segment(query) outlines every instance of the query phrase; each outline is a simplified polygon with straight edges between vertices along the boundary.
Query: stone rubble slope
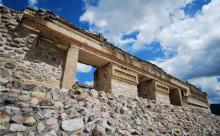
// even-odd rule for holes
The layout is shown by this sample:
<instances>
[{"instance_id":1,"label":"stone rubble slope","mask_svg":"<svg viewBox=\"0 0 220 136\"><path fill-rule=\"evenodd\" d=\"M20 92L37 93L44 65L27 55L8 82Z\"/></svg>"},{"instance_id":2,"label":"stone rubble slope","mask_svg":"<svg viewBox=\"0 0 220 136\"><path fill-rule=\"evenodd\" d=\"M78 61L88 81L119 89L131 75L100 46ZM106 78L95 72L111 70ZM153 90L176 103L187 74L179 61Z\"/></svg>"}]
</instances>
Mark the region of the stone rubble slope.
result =
<instances>
[{"instance_id":1,"label":"stone rubble slope","mask_svg":"<svg viewBox=\"0 0 220 136\"><path fill-rule=\"evenodd\" d=\"M191 136L220 135L220 121L207 109L189 106L185 107L156 103L155 101L136 97L132 97L130 98L122 96L117 97L112 94L107 93L93 89L84 88L76 86L69 90L65 89L56 89L44 87L38 87L34 85L23 84L17 81L10 81L6 82L1 82L0 91L0 135L15 136L33 136L37 135L46 136L65 136L69 135L74 136L107 136L130 136L134 135L153 136L169 135L176 136Z\"/></svg>"}]
</instances>

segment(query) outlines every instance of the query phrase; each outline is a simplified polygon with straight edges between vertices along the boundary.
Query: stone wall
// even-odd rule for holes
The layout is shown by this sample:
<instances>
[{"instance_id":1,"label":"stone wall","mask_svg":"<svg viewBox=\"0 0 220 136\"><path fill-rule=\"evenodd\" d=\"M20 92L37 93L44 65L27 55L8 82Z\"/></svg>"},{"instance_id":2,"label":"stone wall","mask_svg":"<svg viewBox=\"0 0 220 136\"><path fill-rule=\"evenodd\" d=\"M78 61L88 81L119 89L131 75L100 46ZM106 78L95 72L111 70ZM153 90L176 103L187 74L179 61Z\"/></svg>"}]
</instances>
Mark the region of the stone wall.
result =
<instances>
[{"instance_id":1,"label":"stone wall","mask_svg":"<svg viewBox=\"0 0 220 136\"><path fill-rule=\"evenodd\" d=\"M111 81L112 93L118 96L118 95L122 95L131 97L138 96L137 85L127 83L116 79L112 79Z\"/></svg>"},{"instance_id":2,"label":"stone wall","mask_svg":"<svg viewBox=\"0 0 220 136\"><path fill-rule=\"evenodd\" d=\"M51 40L44 38L40 35L39 31L28 28L23 27L19 21L18 23L18 13L13 12L6 9L1 9L1 20L0 24L1 30L0 28L1 33L0 40L0 76L8 80L16 79L31 84L59 87L62 74L63 63L65 60L65 51L58 49L54 46L55 43Z\"/></svg>"},{"instance_id":3,"label":"stone wall","mask_svg":"<svg viewBox=\"0 0 220 136\"><path fill-rule=\"evenodd\" d=\"M170 101L169 94L157 91L155 92L156 96L156 100L159 102L166 103L166 104L170 104Z\"/></svg>"}]
</instances>

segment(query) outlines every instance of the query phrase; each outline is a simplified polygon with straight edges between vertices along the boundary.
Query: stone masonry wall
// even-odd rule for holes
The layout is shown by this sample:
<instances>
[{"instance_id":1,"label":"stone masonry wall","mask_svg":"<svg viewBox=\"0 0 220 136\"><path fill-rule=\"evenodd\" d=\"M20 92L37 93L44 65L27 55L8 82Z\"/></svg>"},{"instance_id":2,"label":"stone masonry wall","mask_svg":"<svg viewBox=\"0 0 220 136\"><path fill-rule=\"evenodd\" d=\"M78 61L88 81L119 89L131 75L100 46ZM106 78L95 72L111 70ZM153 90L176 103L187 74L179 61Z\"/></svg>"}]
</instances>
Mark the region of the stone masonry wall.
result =
<instances>
[{"instance_id":1,"label":"stone masonry wall","mask_svg":"<svg viewBox=\"0 0 220 136\"><path fill-rule=\"evenodd\" d=\"M131 97L138 96L137 85L130 84L116 79L112 79L111 82L112 93L113 93L118 96L118 95L122 95Z\"/></svg>"},{"instance_id":2,"label":"stone masonry wall","mask_svg":"<svg viewBox=\"0 0 220 136\"><path fill-rule=\"evenodd\" d=\"M36 31L22 27L21 23L18 21L19 17L18 13L1 8L0 35L0 73L1 79L3 76L5 80L10 80L15 79L20 80L27 83L34 84L44 85L58 87L60 86L60 80L62 75L62 71L63 63L65 60L65 52L61 50L56 49L53 45L55 43L50 43L46 38L42 38L38 31Z\"/></svg>"}]
</instances>

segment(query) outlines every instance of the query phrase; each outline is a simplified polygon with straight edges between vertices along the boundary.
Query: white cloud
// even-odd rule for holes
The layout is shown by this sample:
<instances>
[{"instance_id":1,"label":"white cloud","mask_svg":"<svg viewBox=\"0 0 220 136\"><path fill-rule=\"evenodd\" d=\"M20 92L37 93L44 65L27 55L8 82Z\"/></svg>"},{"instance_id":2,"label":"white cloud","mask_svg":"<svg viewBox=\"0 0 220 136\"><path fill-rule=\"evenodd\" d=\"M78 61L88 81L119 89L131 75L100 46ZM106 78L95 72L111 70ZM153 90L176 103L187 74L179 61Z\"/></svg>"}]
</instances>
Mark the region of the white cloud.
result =
<instances>
[{"instance_id":1,"label":"white cloud","mask_svg":"<svg viewBox=\"0 0 220 136\"><path fill-rule=\"evenodd\" d=\"M211 76L220 75L220 34L220 1L213 0L210 4L204 6L200 14L199 14L193 18L186 18L182 20L178 20L168 26L161 31L157 37L160 41L163 48L165 52L172 52L176 51L178 53L174 57L167 59L159 59L153 62L164 68L166 71L184 79L188 79L198 77L204 77Z\"/></svg>"},{"instance_id":2,"label":"white cloud","mask_svg":"<svg viewBox=\"0 0 220 136\"><path fill-rule=\"evenodd\" d=\"M138 35L133 48L135 50L141 49L144 44L149 43L155 40L155 35L161 28L171 23L170 14L178 15L182 15L177 17L182 18L184 15L181 10L177 10L182 7L192 0L180 0L176 1L170 0L165 1L155 0L140 0L136 1L132 0L119 0L121 1L115 0L100 0L98 6L88 5L91 3L86 1L86 10L84 14L80 17L80 21L88 21L91 25L90 29L93 31L98 31L104 33L110 41L119 46L129 43L133 43L133 40L129 41L126 39L122 39L122 35L132 33L130 32L137 31L141 32Z\"/></svg>"},{"instance_id":3,"label":"white cloud","mask_svg":"<svg viewBox=\"0 0 220 136\"><path fill-rule=\"evenodd\" d=\"M216 77L220 75L220 7L220 0L212 0L207 5L203 6L201 11L198 12L192 17L185 14L183 8L186 4L190 4L193 0L177 0L179 1L169 0L164 1L156 0L141 0L137 1L131 0L119 0L121 1L113 0L100 0L97 6L90 5L89 2L86 2L85 13L80 17L80 21L89 22L91 31L104 33L107 38L116 45L122 47L130 46L132 45L127 43L134 43L131 48L135 51L144 50L152 41L156 41L160 42L163 51L166 57L161 58L155 58L152 62L158 65L164 69L169 73L181 78L194 81L201 78L205 81L213 81ZM123 35L133 33L131 32L138 31L137 39L122 39ZM198 84L211 95L216 92L211 90L216 90L216 88L208 89L204 81Z\"/></svg>"},{"instance_id":4,"label":"white cloud","mask_svg":"<svg viewBox=\"0 0 220 136\"><path fill-rule=\"evenodd\" d=\"M91 71L92 70L92 66L81 63L78 62L77 65L77 72L83 73L87 73Z\"/></svg>"},{"instance_id":5,"label":"white cloud","mask_svg":"<svg viewBox=\"0 0 220 136\"><path fill-rule=\"evenodd\" d=\"M93 86L94 82L92 81L86 81L83 83L89 86Z\"/></svg>"},{"instance_id":6,"label":"white cloud","mask_svg":"<svg viewBox=\"0 0 220 136\"><path fill-rule=\"evenodd\" d=\"M28 6L29 6L35 9L38 9L38 0L28 0Z\"/></svg>"},{"instance_id":7,"label":"white cloud","mask_svg":"<svg viewBox=\"0 0 220 136\"><path fill-rule=\"evenodd\" d=\"M220 82L218 82L217 78L220 78L216 76L212 76L210 77L205 77L195 78L188 81L191 82L191 83L201 87L202 89L203 90L209 93L208 94L208 95L211 101L211 103L219 103L220 101Z\"/></svg>"}]
</instances>

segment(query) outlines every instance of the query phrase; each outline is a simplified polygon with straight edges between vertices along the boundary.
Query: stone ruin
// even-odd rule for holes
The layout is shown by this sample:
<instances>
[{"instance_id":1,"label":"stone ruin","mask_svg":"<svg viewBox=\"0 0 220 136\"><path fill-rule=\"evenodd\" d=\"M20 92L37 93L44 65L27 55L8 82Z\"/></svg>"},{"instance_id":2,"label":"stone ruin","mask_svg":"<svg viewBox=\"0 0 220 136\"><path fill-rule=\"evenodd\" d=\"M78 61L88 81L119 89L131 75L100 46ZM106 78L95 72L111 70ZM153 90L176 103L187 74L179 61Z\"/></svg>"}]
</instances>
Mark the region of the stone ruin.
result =
<instances>
[{"instance_id":1,"label":"stone ruin","mask_svg":"<svg viewBox=\"0 0 220 136\"><path fill-rule=\"evenodd\" d=\"M117 136L156 136L160 135L169 136L205 136L207 135L220 136L220 118L211 114L207 98L207 94L200 91L194 86L188 83L182 81L166 73L160 68L148 62L139 59L125 52L109 43L101 34L95 35L80 29L70 24L61 18L48 11L39 10L37 11L28 8L20 12L1 6L0 11L0 72L0 135L7 136ZM75 79L77 61L96 67L94 88L86 87L82 85L74 84L73 79Z\"/></svg>"},{"instance_id":2,"label":"stone ruin","mask_svg":"<svg viewBox=\"0 0 220 136\"><path fill-rule=\"evenodd\" d=\"M38 86L43 86L55 88L62 88L71 89L75 82L77 62L79 62L94 66L96 69L94 77L94 87L96 90L108 92L115 94L115 95L136 96L155 100L159 102L180 106L187 105L192 105L200 107L209 108L208 97L206 93L199 90L194 86L168 74L164 70L149 62L141 60L114 46L105 39L102 34L93 34L77 27L71 24L65 20L49 11L41 10L35 10L28 8L22 11L16 11L2 6L0 10L1 14L0 29L1 34L0 39L0 70L1 82L15 80L19 80L26 84L34 84Z\"/></svg>"}]
</instances>

